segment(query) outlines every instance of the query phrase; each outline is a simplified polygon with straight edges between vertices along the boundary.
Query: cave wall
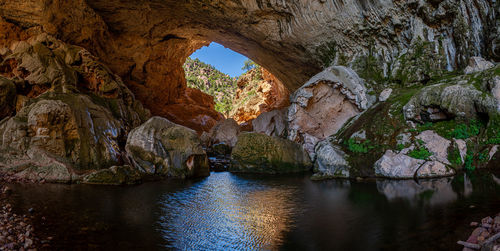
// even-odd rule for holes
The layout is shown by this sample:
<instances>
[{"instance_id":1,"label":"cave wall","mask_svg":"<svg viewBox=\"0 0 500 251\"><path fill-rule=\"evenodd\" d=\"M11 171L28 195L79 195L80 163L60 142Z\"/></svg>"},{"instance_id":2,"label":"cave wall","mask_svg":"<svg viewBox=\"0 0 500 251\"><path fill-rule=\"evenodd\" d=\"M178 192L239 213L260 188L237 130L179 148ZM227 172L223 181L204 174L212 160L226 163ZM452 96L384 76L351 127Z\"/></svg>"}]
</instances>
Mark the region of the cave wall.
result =
<instances>
[{"instance_id":1,"label":"cave wall","mask_svg":"<svg viewBox=\"0 0 500 251\"><path fill-rule=\"evenodd\" d=\"M20 27L27 33L47 32L67 42L85 47L95 54L115 72L120 75L129 87L153 114L169 116L166 110L170 105L184 104L182 109L200 104L189 104L182 65L186 57L202 46L215 41L249 57L267 69L279 79L292 91L298 88L312 76L330 64L353 65L366 55L376 58L384 75L390 75L391 64L420 40L435 43L437 53L441 53L446 59L446 70L462 69L470 56L481 56L497 62L500 58L500 45L498 21L500 3L487 0L327 0L297 0L289 1L267 0L140 0L0 0L0 15L4 20ZM198 113L209 113L201 106L194 110ZM196 119L197 114L193 114L188 120Z\"/></svg>"}]
</instances>

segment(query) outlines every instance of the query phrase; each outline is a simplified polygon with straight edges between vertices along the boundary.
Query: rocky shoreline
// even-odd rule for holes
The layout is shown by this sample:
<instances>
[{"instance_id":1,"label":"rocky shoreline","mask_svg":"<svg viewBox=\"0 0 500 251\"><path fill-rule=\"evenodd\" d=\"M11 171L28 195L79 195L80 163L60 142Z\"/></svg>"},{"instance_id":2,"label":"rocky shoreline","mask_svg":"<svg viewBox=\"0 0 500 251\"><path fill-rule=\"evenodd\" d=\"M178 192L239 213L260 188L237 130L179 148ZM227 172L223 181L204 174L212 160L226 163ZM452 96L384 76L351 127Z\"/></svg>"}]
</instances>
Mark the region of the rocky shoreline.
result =
<instances>
[{"instance_id":1,"label":"rocky shoreline","mask_svg":"<svg viewBox=\"0 0 500 251\"><path fill-rule=\"evenodd\" d=\"M458 241L457 243L464 246L463 251L471 251L475 250L490 251L496 251L500 250L500 212L496 216L483 218L480 222L471 222L470 226L475 228L471 234L466 241Z\"/></svg>"},{"instance_id":2,"label":"rocky shoreline","mask_svg":"<svg viewBox=\"0 0 500 251\"><path fill-rule=\"evenodd\" d=\"M8 203L8 198L13 193L12 189L5 185L0 185L0 250L36 250L40 243L34 232L34 228L32 222L34 215L19 215L13 212L12 204ZM31 214L34 210L30 210Z\"/></svg>"}]
</instances>

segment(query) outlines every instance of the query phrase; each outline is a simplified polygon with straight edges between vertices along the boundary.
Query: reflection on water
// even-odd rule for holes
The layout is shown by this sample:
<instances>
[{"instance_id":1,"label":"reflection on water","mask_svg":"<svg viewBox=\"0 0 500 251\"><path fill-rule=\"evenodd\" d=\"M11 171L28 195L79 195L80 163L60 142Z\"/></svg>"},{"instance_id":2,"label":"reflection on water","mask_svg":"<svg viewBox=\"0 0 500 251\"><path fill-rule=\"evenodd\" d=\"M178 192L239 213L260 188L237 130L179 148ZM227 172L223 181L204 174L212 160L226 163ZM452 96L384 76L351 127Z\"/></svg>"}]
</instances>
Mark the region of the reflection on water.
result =
<instances>
[{"instance_id":1,"label":"reflection on water","mask_svg":"<svg viewBox=\"0 0 500 251\"><path fill-rule=\"evenodd\" d=\"M382 193L390 200L399 199L403 198L413 202L418 202L421 200L427 200L432 205L451 203L457 199L457 195L452 186L452 178L442 178L444 179L424 180L417 181L413 180L377 180L377 190Z\"/></svg>"},{"instance_id":2,"label":"reflection on water","mask_svg":"<svg viewBox=\"0 0 500 251\"><path fill-rule=\"evenodd\" d=\"M251 182L239 179L229 173L213 173L210 177L188 189L165 195L161 203L163 215L160 219L163 233L169 244L167 247L194 249L198 250L203 249L276 249L283 240L283 231L290 227L294 206L293 194L297 193L297 187L286 186L272 187L256 181Z\"/></svg>"},{"instance_id":3,"label":"reflection on water","mask_svg":"<svg viewBox=\"0 0 500 251\"><path fill-rule=\"evenodd\" d=\"M447 250L461 248L455 243L469 234L468 223L497 213L500 208L500 181L498 173L469 176L462 174L452 178L429 180L381 180L365 182L353 182L346 180L337 180L314 182L304 175L280 177L251 175L238 175L222 172L197 181L169 181L129 187L112 187L77 185L17 185L13 188L18 194L12 199L17 212L24 213L32 206L39 215L45 216L48 220L36 222L36 229L53 238L52 249L96 249L145 250L166 249L189 250L274 250L278 249L321 250Z\"/></svg>"}]
</instances>

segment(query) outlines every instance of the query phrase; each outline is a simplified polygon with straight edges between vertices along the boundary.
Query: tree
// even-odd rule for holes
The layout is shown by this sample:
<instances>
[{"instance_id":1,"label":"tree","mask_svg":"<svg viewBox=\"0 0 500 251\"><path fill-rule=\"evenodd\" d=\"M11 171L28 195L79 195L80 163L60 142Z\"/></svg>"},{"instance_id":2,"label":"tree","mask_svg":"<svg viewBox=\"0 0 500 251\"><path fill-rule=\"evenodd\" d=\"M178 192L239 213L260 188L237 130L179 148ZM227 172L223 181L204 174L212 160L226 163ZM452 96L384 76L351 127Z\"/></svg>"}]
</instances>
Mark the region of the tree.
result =
<instances>
[{"instance_id":1,"label":"tree","mask_svg":"<svg viewBox=\"0 0 500 251\"><path fill-rule=\"evenodd\" d=\"M243 65L242 70L248 71L252 69L257 67L257 64L253 61L249 59L247 59L244 63L244 67Z\"/></svg>"}]
</instances>

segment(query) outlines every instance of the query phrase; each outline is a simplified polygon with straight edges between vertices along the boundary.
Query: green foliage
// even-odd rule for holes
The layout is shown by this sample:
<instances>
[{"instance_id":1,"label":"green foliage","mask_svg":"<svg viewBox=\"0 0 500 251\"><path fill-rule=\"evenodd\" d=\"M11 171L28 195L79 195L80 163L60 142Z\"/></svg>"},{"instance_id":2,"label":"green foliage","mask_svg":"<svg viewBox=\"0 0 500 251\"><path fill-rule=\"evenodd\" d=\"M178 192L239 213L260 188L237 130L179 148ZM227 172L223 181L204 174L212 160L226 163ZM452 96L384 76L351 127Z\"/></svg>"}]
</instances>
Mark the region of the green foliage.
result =
<instances>
[{"instance_id":1,"label":"green foliage","mask_svg":"<svg viewBox=\"0 0 500 251\"><path fill-rule=\"evenodd\" d=\"M247 59L244 63L244 67L243 65L242 70L249 71L255 68L259 67L255 62L249 59Z\"/></svg>"},{"instance_id":2,"label":"green foliage","mask_svg":"<svg viewBox=\"0 0 500 251\"><path fill-rule=\"evenodd\" d=\"M405 147L405 145L403 144L399 144L396 146L396 150L399 151L403 150Z\"/></svg>"},{"instance_id":3,"label":"green foliage","mask_svg":"<svg viewBox=\"0 0 500 251\"><path fill-rule=\"evenodd\" d=\"M456 126L456 128L452 131L450 136L457 139L466 139L475 136L479 135L481 126L480 122L476 120L472 120L470 124L468 125L464 124L460 124Z\"/></svg>"},{"instance_id":4,"label":"green foliage","mask_svg":"<svg viewBox=\"0 0 500 251\"><path fill-rule=\"evenodd\" d=\"M465 170L468 171L473 171L475 170L475 166L473 166L473 156L472 152L468 151L467 155L466 156L464 166L465 166Z\"/></svg>"},{"instance_id":5,"label":"green foliage","mask_svg":"<svg viewBox=\"0 0 500 251\"><path fill-rule=\"evenodd\" d=\"M462 159L458 148L454 147L448 155L448 159L453 166L458 167L462 165Z\"/></svg>"},{"instance_id":6,"label":"green foliage","mask_svg":"<svg viewBox=\"0 0 500 251\"><path fill-rule=\"evenodd\" d=\"M367 140L363 142L359 142L356 140L352 138L350 138L346 143L348 150L354 153L367 153L371 150L375 148L375 146L371 145L371 141L369 140Z\"/></svg>"},{"instance_id":7,"label":"green foliage","mask_svg":"<svg viewBox=\"0 0 500 251\"><path fill-rule=\"evenodd\" d=\"M219 71L212 66L204 63L197 59L188 58L183 66L186 75L187 87L198 89L214 98L215 106L215 110L227 115L232 108L232 103L237 89L236 78L233 78Z\"/></svg>"},{"instance_id":8,"label":"green foliage","mask_svg":"<svg viewBox=\"0 0 500 251\"><path fill-rule=\"evenodd\" d=\"M468 124L463 123L459 124L454 120L447 121L443 121L432 123L433 122L428 122L424 124L417 127L416 131L420 133L427 130L432 130L443 137L450 139L452 138L461 139L465 139L479 135L480 130L483 126L481 122L476 120L473 120Z\"/></svg>"},{"instance_id":9,"label":"green foliage","mask_svg":"<svg viewBox=\"0 0 500 251\"><path fill-rule=\"evenodd\" d=\"M420 147L418 147L411 151L408 155L409 156L416 159L427 160L432 156L432 154L426 147L422 146Z\"/></svg>"}]
</instances>

